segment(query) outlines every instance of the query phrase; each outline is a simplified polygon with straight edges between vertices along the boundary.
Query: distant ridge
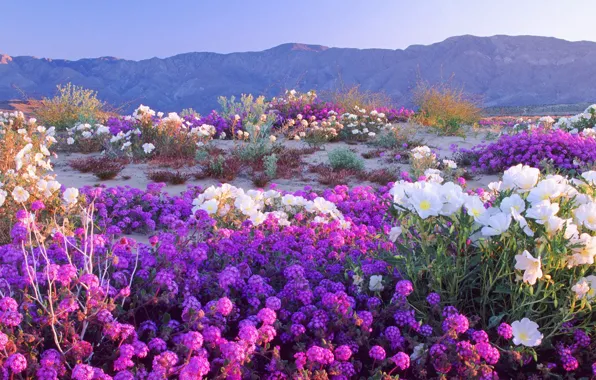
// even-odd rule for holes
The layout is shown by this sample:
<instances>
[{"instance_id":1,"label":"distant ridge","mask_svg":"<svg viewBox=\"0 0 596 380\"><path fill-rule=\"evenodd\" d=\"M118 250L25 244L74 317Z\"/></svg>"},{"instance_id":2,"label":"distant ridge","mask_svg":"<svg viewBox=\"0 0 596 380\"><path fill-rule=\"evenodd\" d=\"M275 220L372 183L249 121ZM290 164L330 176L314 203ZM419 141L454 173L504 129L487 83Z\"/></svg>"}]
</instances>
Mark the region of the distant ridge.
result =
<instances>
[{"instance_id":1,"label":"distant ridge","mask_svg":"<svg viewBox=\"0 0 596 380\"><path fill-rule=\"evenodd\" d=\"M75 61L18 56L0 55L0 100L19 99L22 94L36 98L53 94L57 84L72 82L98 91L101 98L117 105L131 102L135 104L142 103L163 111L175 111L191 107L204 113L216 106L217 97L245 93L277 95L285 89L315 90L322 91L358 84L365 90L384 91L400 104L411 105L411 90L419 77L434 82L450 78L468 92L482 97L486 106L495 107L596 102L596 42L571 42L550 37L506 36L479 37L464 35L426 46L414 45L402 50L337 48L297 43L284 44L263 51L224 54L210 53L185 53L166 58L154 58L135 61L111 57L88 58Z\"/></svg>"}]
</instances>

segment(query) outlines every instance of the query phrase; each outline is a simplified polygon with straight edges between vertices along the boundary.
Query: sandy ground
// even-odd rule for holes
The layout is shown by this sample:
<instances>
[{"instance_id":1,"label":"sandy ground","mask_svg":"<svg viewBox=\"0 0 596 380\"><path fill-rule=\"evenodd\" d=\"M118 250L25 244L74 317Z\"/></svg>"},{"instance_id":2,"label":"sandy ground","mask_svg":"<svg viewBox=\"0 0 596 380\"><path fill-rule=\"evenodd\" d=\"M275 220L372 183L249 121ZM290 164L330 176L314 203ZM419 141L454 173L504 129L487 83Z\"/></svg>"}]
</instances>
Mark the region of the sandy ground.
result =
<instances>
[{"instance_id":1,"label":"sandy ground","mask_svg":"<svg viewBox=\"0 0 596 380\"><path fill-rule=\"evenodd\" d=\"M80 173L69 166L69 161L91 156L99 156L99 154L92 154L68 153L62 152L53 161L58 181L68 187L92 186L102 184L109 187L126 186L144 189L150 181L147 177L147 172L153 168L147 164L129 164L114 180L100 181L92 173ZM312 154L303 156L304 167L302 175L297 178L287 179L277 179L273 181L281 190L294 191L309 186L318 191L327 187L317 182L317 175L308 172L306 165L328 164L328 151L343 147L351 149L359 155L366 152L378 150L379 147L362 143L354 145L343 142L326 143L319 151ZM434 133L416 127L415 138L422 139L424 143L436 151L439 159L452 157L451 145L455 144L459 147L470 148L476 145L487 142L485 132L468 131L465 138L453 136L440 136ZM387 157L376 157L364 160L366 170L385 169L394 170L398 173L409 170L409 165L400 163L388 163ZM205 187L222 183L215 179L198 180L192 178L184 185L169 185L164 189L170 194L178 194L184 191L188 185L198 185ZM229 184L247 189L256 188L247 173L242 173ZM473 188L486 185L490 182L499 179L493 175L481 175L468 182L469 186ZM233 148L235 142L215 140L213 144L217 147L227 151ZM284 145L289 148L299 148L308 146L303 142L299 141L284 141ZM370 185L374 184L351 179L346 181L349 186ZM191 172L198 167L182 169Z\"/></svg>"}]
</instances>

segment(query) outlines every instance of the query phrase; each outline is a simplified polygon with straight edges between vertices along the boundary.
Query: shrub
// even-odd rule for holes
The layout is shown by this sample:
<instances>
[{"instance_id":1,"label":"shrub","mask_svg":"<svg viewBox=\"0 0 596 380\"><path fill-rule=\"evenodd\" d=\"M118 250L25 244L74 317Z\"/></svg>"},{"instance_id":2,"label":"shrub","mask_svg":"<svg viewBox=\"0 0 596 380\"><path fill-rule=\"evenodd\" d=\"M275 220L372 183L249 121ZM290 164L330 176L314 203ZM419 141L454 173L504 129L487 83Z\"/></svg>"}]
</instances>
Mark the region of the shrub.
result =
<instances>
[{"instance_id":1,"label":"shrub","mask_svg":"<svg viewBox=\"0 0 596 380\"><path fill-rule=\"evenodd\" d=\"M464 157L469 156L478 161L472 163L472 169L492 173L501 171L511 166L522 164L538 167L542 167L547 164L564 171L576 169L583 165L590 164L596 161L596 140L592 137L587 137L582 134L573 134L560 130L547 131L539 129L538 130L526 131L513 135L502 135L497 142L486 145L479 145L469 150L460 150L460 160Z\"/></svg>"},{"instance_id":2,"label":"shrub","mask_svg":"<svg viewBox=\"0 0 596 380\"><path fill-rule=\"evenodd\" d=\"M337 105L347 111L358 109L368 109L370 110L384 108L391 109L392 105L392 100L388 95L382 92L364 91L361 90L360 85L355 85L348 87L342 85L337 89L324 94L324 96L330 99L332 103Z\"/></svg>"},{"instance_id":3,"label":"shrub","mask_svg":"<svg viewBox=\"0 0 596 380\"><path fill-rule=\"evenodd\" d=\"M398 176L395 170L381 169L377 169L370 171L366 172L362 172L358 175L359 179L375 183L384 186L391 182L395 182L398 178Z\"/></svg>"},{"instance_id":4,"label":"shrub","mask_svg":"<svg viewBox=\"0 0 596 380\"><path fill-rule=\"evenodd\" d=\"M174 185L178 185L183 184L190 178L190 174L185 173L178 171L159 170L151 171L147 174L148 178L155 182L160 182L169 183Z\"/></svg>"},{"instance_id":5,"label":"shrub","mask_svg":"<svg viewBox=\"0 0 596 380\"><path fill-rule=\"evenodd\" d=\"M364 162L357 154L350 150L345 148L338 148L329 152L328 156L330 164L334 171L337 171L343 169L358 171L364 170Z\"/></svg>"},{"instance_id":6,"label":"shrub","mask_svg":"<svg viewBox=\"0 0 596 380\"><path fill-rule=\"evenodd\" d=\"M214 156L210 156L207 161L203 163L206 167L205 170L205 174L210 177L228 181L235 179L239 172L242 165L242 161L235 155L226 156L222 155L218 155Z\"/></svg>"},{"instance_id":7,"label":"shrub","mask_svg":"<svg viewBox=\"0 0 596 380\"><path fill-rule=\"evenodd\" d=\"M60 130L74 126L77 122L94 124L104 122L110 114L107 110L106 104L98 99L95 91L68 83L65 85L57 85L58 94L51 98L43 98L35 108L35 115L43 124L53 126Z\"/></svg>"},{"instance_id":8,"label":"shrub","mask_svg":"<svg viewBox=\"0 0 596 380\"><path fill-rule=\"evenodd\" d=\"M567 131L571 131L575 133L590 130L591 133L594 134L594 128L596 128L596 104L588 107L583 113L575 115L569 118L565 117L560 117L557 121L553 126L556 129L562 129Z\"/></svg>"},{"instance_id":9,"label":"shrub","mask_svg":"<svg viewBox=\"0 0 596 380\"><path fill-rule=\"evenodd\" d=\"M254 185L258 188L262 188L266 186L270 180L271 179L267 174L263 173L255 173L252 178L252 181Z\"/></svg>"},{"instance_id":10,"label":"shrub","mask_svg":"<svg viewBox=\"0 0 596 380\"><path fill-rule=\"evenodd\" d=\"M457 88L447 82L432 85L427 82L419 81L414 91L414 101L418 108L416 117L417 121L424 125L436 127L442 132L446 134L460 134L462 124L473 124L479 121L481 116L481 110L477 101L473 99L464 93L463 89Z\"/></svg>"},{"instance_id":11,"label":"shrub","mask_svg":"<svg viewBox=\"0 0 596 380\"><path fill-rule=\"evenodd\" d=\"M265 157L264 160L265 175L270 179L273 179L277 177L277 172L278 166L277 164L278 158L275 154L271 154L271 155Z\"/></svg>"},{"instance_id":12,"label":"shrub","mask_svg":"<svg viewBox=\"0 0 596 380\"><path fill-rule=\"evenodd\" d=\"M101 180L107 180L115 178L124 168L126 161L120 160L109 159L105 157L88 157L80 159L72 160L68 163L72 168L83 173L91 172L98 178Z\"/></svg>"},{"instance_id":13,"label":"shrub","mask_svg":"<svg viewBox=\"0 0 596 380\"><path fill-rule=\"evenodd\" d=\"M49 174L52 169L50 149L55 142L55 128L46 128L37 124L36 119L26 119L20 111L12 113L0 113L0 224L3 229L0 232L0 242L5 242L10 239L9 234L11 225L15 222L14 216L16 211L25 208L30 209L34 203L40 208L40 217L47 218L55 208L60 205L61 187L54 175Z\"/></svg>"}]
</instances>

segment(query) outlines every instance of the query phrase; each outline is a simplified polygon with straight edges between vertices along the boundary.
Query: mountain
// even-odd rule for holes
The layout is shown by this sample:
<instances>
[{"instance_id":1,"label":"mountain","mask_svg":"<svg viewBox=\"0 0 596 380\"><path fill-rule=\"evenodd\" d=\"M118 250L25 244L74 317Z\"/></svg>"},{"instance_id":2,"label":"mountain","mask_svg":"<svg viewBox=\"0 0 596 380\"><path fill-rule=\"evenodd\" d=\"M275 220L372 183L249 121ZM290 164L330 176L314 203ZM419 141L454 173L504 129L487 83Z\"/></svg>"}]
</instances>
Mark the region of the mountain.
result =
<instances>
[{"instance_id":1,"label":"mountain","mask_svg":"<svg viewBox=\"0 0 596 380\"><path fill-rule=\"evenodd\" d=\"M488 107L576 103L596 101L596 42L573 42L547 37L523 36L505 36L479 37L464 35L426 46L414 45L403 50L332 48L317 45L285 44L263 51L225 54L207 53L186 53L162 59L156 58L136 61L107 57L84 59L74 61L24 56L0 55L0 100L20 98L24 95L37 98L54 94L56 85L69 82L96 90L101 98L115 105L127 104L127 111L142 103L162 111L177 111L189 107L205 112L215 107L218 96L246 93L278 95L285 89L315 90L322 91L358 84L365 90L384 91L400 104L411 105L411 91L419 77L431 82L449 79L469 93L479 95Z\"/></svg>"}]
</instances>

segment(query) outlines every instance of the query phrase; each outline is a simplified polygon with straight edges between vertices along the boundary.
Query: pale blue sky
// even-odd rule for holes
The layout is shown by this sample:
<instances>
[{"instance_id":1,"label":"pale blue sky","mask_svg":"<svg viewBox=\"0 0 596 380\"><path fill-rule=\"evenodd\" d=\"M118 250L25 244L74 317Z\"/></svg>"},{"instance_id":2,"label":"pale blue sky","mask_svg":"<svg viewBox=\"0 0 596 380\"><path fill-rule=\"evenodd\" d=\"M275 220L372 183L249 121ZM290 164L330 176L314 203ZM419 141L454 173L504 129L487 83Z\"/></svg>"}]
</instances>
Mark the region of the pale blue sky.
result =
<instances>
[{"instance_id":1,"label":"pale blue sky","mask_svg":"<svg viewBox=\"0 0 596 380\"><path fill-rule=\"evenodd\" d=\"M596 27L593 8L594 0L341 0L78 0L2 0L1 12L0 53L12 55L32 55L40 57L75 59L86 57L109 56L131 59L162 57L193 51L231 52L263 50L283 43L294 42L340 47L401 49L413 44L428 44L441 41L450 36L469 34L484 36L499 34L552 36L573 41L584 40L596 41Z\"/></svg>"}]
</instances>

